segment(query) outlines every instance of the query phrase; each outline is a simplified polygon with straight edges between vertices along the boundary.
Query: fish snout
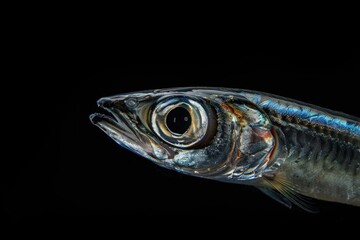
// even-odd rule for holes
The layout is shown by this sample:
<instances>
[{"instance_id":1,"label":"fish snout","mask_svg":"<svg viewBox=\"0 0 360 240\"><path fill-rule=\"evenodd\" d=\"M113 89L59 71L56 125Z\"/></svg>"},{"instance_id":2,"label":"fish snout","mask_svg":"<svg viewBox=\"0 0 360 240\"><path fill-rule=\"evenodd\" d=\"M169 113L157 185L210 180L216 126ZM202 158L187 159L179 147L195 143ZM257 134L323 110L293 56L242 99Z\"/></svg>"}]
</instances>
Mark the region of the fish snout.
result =
<instances>
[{"instance_id":1,"label":"fish snout","mask_svg":"<svg viewBox=\"0 0 360 240\"><path fill-rule=\"evenodd\" d=\"M117 101L112 100L114 99L108 98L102 98L98 100L97 103L98 107L111 109L112 108L115 106Z\"/></svg>"},{"instance_id":2,"label":"fish snout","mask_svg":"<svg viewBox=\"0 0 360 240\"><path fill-rule=\"evenodd\" d=\"M112 110L117 110L122 112L126 112L130 110L136 103L137 101L133 99L128 100L128 98L110 97L106 97L98 100L97 103L98 107L105 109Z\"/></svg>"}]
</instances>

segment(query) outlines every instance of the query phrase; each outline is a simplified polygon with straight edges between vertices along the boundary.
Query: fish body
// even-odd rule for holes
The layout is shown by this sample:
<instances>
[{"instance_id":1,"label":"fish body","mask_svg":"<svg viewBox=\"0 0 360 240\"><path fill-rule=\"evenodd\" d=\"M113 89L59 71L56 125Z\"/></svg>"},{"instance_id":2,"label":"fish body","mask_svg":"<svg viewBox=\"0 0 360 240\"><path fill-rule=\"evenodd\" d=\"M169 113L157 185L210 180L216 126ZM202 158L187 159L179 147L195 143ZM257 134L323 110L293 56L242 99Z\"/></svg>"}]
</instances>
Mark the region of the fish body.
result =
<instances>
[{"instance_id":1,"label":"fish body","mask_svg":"<svg viewBox=\"0 0 360 240\"><path fill-rule=\"evenodd\" d=\"M302 196L323 200L360 206L360 119L352 116L270 94L240 89L210 88L198 87L200 88L179 88L145 91L102 98L97 104L111 113L113 117L96 113L90 116L91 121L113 139L122 146L146 158L163 167L190 175L225 182L255 186L276 200L289 207L293 204L311 212L311 206L307 205Z\"/></svg>"}]
</instances>

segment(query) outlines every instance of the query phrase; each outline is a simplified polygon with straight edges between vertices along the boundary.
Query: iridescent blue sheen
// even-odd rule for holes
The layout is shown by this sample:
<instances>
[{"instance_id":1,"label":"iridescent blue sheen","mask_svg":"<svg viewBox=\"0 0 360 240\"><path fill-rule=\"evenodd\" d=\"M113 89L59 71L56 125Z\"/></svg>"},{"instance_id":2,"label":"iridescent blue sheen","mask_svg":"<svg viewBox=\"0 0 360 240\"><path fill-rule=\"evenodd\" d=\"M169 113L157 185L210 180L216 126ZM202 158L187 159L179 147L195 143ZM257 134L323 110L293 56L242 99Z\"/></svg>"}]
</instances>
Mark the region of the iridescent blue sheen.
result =
<instances>
[{"instance_id":1,"label":"iridescent blue sheen","mask_svg":"<svg viewBox=\"0 0 360 240\"><path fill-rule=\"evenodd\" d=\"M343 131L360 137L360 125L350 120L344 119L341 117L323 112L319 110L315 110L310 108L293 104L291 105L287 105L283 103L277 101L269 100L264 101L259 104L265 109L269 109L281 115L296 117L302 120L308 121L312 123L317 124L324 126L329 127L338 131Z\"/></svg>"}]
</instances>

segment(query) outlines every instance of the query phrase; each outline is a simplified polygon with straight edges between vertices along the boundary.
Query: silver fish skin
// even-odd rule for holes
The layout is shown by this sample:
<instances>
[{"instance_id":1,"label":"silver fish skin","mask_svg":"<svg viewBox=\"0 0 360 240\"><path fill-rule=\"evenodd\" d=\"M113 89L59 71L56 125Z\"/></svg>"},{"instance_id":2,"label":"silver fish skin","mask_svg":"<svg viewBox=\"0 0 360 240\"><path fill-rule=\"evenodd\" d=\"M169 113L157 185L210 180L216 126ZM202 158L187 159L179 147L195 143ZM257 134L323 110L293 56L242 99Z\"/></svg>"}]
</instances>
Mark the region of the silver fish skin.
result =
<instances>
[{"instance_id":1,"label":"silver fish skin","mask_svg":"<svg viewBox=\"0 0 360 240\"><path fill-rule=\"evenodd\" d=\"M284 205L290 207L294 204L308 211L313 211L302 196L328 201L360 206L360 119L352 116L270 94L247 90L221 88L190 87L142 91L101 98L97 105L109 112L112 116L96 113L89 116L92 122L120 145L163 167L193 176L225 182L255 186Z\"/></svg>"}]
</instances>

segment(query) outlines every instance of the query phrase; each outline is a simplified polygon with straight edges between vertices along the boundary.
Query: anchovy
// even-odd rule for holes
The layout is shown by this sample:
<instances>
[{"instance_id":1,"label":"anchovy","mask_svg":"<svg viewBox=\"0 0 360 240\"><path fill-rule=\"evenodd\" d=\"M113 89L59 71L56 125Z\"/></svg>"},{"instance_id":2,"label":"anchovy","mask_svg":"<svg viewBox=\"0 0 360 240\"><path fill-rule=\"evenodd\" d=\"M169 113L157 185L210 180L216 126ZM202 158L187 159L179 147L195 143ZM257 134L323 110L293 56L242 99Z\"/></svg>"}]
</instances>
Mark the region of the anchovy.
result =
<instances>
[{"instance_id":1,"label":"anchovy","mask_svg":"<svg viewBox=\"0 0 360 240\"><path fill-rule=\"evenodd\" d=\"M112 116L96 113L90 116L91 121L121 146L163 167L193 176L231 183L252 185L289 208L294 204L308 211L315 211L311 204L307 204L309 198L360 206L360 122L359 118L301 102L270 94L247 90L219 88L191 87L136 92L101 98L97 105L109 112Z\"/></svg>"}]
</instances>

